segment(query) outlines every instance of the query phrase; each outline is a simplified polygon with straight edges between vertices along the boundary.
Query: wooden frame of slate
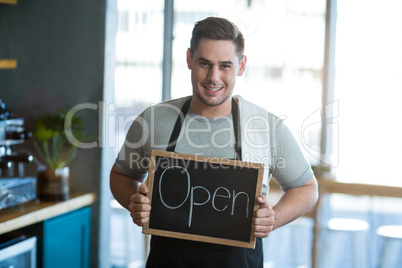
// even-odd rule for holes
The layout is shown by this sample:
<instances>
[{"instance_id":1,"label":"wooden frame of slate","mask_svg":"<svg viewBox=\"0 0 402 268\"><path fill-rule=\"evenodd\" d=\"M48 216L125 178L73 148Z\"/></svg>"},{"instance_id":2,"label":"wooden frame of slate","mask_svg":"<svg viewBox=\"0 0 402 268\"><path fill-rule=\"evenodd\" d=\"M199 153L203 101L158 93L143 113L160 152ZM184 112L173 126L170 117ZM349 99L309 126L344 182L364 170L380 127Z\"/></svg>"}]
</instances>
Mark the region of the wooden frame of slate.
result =
<instances>
[{"instance_id":1,"label":"wooden frame of slate","mask_svg":"<svg viewBox=\"0 0 402 268\"><path fill-rule=\"evenodd\" d=\"M162 151L152 150L150 167L147 182L149 191L147 195L151 202L150 220L143 226L143 234L149 234L233 246L249 248L255 248L255 237L253 233L252 222L255 211L260 207L256 199L261 193L264 168L263 164L195 155L184 154Z\"/></svg>"}]
</instances>

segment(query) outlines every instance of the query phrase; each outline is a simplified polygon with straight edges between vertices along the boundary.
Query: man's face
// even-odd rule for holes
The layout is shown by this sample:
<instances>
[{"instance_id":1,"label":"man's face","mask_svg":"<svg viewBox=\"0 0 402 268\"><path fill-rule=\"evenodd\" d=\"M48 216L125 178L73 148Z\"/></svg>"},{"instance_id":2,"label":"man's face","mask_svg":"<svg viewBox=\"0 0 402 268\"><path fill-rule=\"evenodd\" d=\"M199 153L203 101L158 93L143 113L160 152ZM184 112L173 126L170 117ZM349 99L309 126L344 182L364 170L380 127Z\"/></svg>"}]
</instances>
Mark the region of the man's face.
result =
<instances>
[{"instance_id":1,"label":"man's face","mask_svg":"<svg viewBox=\"0 0 402 268\"><path fill-rule=\"evenodd\" d=\"M240 62L235 52L235 46L232 41L220 40L214 40L202 38L200 41L198 49L194 53L192 58L188 49L187 54L187 60L188 68L192 70L191 75L193 90L193 96L199 99L203 105L212 106L216 106L231 100L230 99L235 85L236 76L241 76L245 70L246 60L244 56Z\"/></svg>"}]
</instances>

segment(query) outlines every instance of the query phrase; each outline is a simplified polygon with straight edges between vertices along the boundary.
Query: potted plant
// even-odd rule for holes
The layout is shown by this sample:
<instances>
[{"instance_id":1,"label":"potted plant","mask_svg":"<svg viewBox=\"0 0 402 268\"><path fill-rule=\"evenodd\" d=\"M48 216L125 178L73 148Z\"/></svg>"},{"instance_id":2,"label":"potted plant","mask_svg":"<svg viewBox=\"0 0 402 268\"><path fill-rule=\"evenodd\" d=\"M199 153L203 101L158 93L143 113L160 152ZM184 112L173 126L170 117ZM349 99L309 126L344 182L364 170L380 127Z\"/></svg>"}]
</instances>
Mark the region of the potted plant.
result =
<instances>
[{"instance_id":1,"label":"potted plant","mask_svg":"<svg viewBox=\"0 0 402 268\"><path fill-rule=\"evenodd\" d=\"M59 201L69 199L69 169L67 165L73 160L76 155L78 149L77 145L69 142L66 135L66 130L70 131L79 141L82 136L81 130L83 122L80 117L75 116L70 120L66 120L69 109L63 109L54 114L48 114L42 115L35 120L35 129L33 132L33 145L40 161L46 164L39 168L37 176L37 194L39 199L47 201Z\"/></svg>"}]
</instances>

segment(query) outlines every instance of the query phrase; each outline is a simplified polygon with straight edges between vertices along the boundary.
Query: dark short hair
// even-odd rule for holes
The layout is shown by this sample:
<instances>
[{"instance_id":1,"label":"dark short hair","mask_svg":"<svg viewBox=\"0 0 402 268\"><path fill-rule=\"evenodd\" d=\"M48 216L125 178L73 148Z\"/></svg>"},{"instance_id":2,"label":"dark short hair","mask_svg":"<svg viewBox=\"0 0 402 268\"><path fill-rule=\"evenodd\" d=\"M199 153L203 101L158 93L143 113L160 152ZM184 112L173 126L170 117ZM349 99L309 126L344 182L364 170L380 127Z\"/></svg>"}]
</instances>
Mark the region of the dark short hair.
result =
<instances>
[{"instance_id":1,"label":"dark short hair","mask_svg":"<svg viewBox=\"0 0 402 268\"><path fill-rule=\"evenodd\" d=\"M236 54L240 60L243 56L245 43L244 38L237 26L228 20L224 18L214 17L209 17L205 19L197 22L194 27L192 33L192 37L190 43L190 52L192 57L195 51L197 50L201 39L204 38L215 40L226 40L233 41L235 45L235 50Z\"/></svg>"}]
</instances>

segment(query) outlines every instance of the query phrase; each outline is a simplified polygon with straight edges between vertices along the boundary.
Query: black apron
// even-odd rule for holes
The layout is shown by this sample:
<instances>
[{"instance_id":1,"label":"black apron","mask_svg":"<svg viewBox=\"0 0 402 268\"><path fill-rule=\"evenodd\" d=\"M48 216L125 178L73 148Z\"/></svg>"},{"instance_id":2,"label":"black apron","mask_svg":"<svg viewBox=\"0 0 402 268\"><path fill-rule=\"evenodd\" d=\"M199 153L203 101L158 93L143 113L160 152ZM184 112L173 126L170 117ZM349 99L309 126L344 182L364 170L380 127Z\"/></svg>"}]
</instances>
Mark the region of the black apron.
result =
<instances>
[{"instance_id":1,"label":"black apron","mask_svg":"<svg viewBox=\"0 0 402 268\"><path fill-rule=\"evenodd\" d=\"M150 252L147 262L146 268L205 268L259 268L263 268L263 260L262 239L257 237L255 249L251 249L200 242L180 239L157 236L153 235L151 239ZM167 151L174 152L183 123L191 102L191 97L184 104L177 119L167 147ZM235 138L235 146L236 160L241 160L240 132L239 111L236 101L232 97L232 115Z\"/></svg>"}]
</instances>

